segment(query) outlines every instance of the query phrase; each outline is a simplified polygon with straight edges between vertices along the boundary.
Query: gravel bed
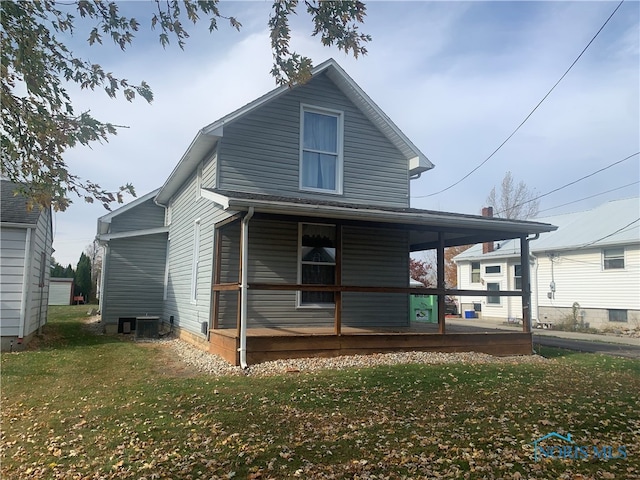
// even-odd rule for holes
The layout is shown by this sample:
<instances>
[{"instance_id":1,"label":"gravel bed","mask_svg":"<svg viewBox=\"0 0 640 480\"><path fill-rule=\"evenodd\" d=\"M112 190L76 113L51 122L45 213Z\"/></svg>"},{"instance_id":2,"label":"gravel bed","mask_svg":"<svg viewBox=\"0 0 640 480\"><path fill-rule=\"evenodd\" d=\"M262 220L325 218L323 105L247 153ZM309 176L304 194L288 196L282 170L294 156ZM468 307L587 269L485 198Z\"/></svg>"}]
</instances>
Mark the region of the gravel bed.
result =
<instances>
[{"instance_id":1,"label":"gravel bed","mask_svg":"<svg viewBox=\"0 0 640 480\"><path fill-rule=\"evenodd\" d=\"M181 340L171 339L152 341L165 343L181 360L202 372L216 376L233 375L242 375L263 377L274 375L311 372L320 370L331 369L363 368L384 365L411 364L442 364L459 363L476 364L499 363L513 364L518 363L542 363L550 361L538 355L498 357L478 352L445 353L439 352L403 352L365 355L343 356L328 358L303 358L271 361L249 366L246 370L230 365L224 360L216 355L205 352Z\"/></svg>"},{"instance_id":2,"label":"gravel bed","mask_svg":"<svg viewBox=\"0 0 640 480\"><path fill-rule=\"evenodd\" d=\"M262 377L274 375L311 372L320 370L333 369L362 368L386 365L409 364L446 364L457 363L476 364L499 363L511 364L534 363L542 363L550 361L538 355L531 355L499 357L477 352L444 353L440 352L402 352L378 354L345 356L326 358L302 358L271 361L249 366L246 370L229 364L219 356L203 351L184 341L177 338L169 338L136 340L140 342L150 342L164 344L174 352L179 359L201 372L215 376L245 375ZM95 334L103 334L99 316L94 316L85 320L86 327Z\"/></svg>"}]
</instances>

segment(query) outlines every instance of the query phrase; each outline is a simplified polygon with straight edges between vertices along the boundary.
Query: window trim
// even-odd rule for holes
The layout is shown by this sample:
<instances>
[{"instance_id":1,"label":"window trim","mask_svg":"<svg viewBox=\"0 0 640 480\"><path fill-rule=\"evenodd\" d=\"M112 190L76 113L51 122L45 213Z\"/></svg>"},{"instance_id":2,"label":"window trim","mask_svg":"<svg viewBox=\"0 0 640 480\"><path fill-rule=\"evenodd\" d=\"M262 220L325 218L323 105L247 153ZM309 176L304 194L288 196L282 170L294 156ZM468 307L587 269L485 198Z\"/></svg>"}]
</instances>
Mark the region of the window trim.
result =
<instances>
[{"instance_id":1,"label":"window trim","mask_svg":"<svg viewBox=\"0 0 640 480\"><path fill-rule=\"evenodd\" d=\"M200 256L200 237L201 219L197 218L194 222L193 237L192 263L191 278L190 303L195 304L197 303L198 279Z\"/></svg>"},{"instance_id":2,"label":"window trim","mask_svg":"<svg viewBox=\"0 0 640 480\"><path fill-rule=\"evenodd\" d=\"M514 290L522 290L522 268L521 264L514 264L513 267L513 284ZM520 275L517 275L517 270L516 270L519 266L520 268ZM518 280L520 280L520 286L519 288L517 284Z\"/></svg>"},{"instance_id":3,"label":"window trim","mask_svg":"<svg viewBox=\"0 0 640 480\"><path fill-rule=\"evenodd\" d=\"M303 263L302 258L302 239L303 225L313 225L331 227L337 232L337 227L335 224L331 224L315 222L298 222L298 248L297 271L297 283L302 284L302 267ZM333 303L312 303L302 304L302 291L296 291L296 308L301 309L316 309L329 310L335 308L335 295ZM335 259L333 263L326 262L326 265L331 265L336 266ZM335 283L335 277L334 279L334 285Z\"/></svg>"},{"instance_id":4,"label":"window trim","mask_svg":"<svg viewBox=\"0 0 640 480\"><path fill-rule=\"evenodd\" d=\"M602 267L603 271L613 271L624 270L626 266L626 249L623 247L613 247L609 248L602 248ZM616 261L614 260L622 260L622 267L607 267L607 262ZM609 255L609 259L607 256L607 251L615 251L620 251L623 253L620 255Z\"/></svg>"},{"instance_id":5,"label":"window trim","mask_svg":"<svg viewBox=\"0 0 640 480\"><path fill-rule=\"evenodd\" d=\"M298 164L299 178L299 189L303 191L327 194L339 195L343 195L344 145L344 112L342 111L301 103L300 106L299 131L299 160ZM322 115L337 117L336 176L335 181L336 185L336 189L332 190L313 187L307 187L303 185L303 171L304 147L304 116L305 112L316 113Z\"/></svg>"},{"instance_id":6,"label":"window trim","mask_svg":"<svg viewBox=\"0 0 640 480\"><path fill-rule=\"evenodd\" d=\"M501 299L502 297L498 296L495 296L487 294L486 299L487 306L488 305L495 306L499 306L502 304ZM494 291L500 291L500 282L488 282L486 283L487 287L487 292ZM498 286L497 290L489 290L489 285L496 285ZM494 299L494 298L498 300L496 301L490 301L490 299Z\"/></svg>"},{"instance_id":7,"label":"window trim","mask_svg":"<svg viewBox=\"0 0 640 480\"><path fill-rule=\"evenodd\" d=\"M477 262L472 261L470 264L471 279L470 279L472 284L476 284L481 283L481 262ZM477 281L474 281L474 264L477 264L478 267L477 272Z\"/></svg>"}]
</instances>

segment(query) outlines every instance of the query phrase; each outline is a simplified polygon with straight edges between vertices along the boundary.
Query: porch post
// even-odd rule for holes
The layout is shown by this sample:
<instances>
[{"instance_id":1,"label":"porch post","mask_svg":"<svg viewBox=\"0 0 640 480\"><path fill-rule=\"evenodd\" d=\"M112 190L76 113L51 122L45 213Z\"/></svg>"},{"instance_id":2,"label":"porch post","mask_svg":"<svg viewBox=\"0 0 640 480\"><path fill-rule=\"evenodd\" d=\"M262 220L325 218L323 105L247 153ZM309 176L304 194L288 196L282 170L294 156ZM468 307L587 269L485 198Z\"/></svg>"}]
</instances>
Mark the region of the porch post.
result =
<instances>
[{"instance_id":1,"label":"porch post","mask_svg":"<svg viewBox=\"0 0 640 480\"><path fill-rule=\"evenodd\" d=\"M216 228L214 236L214 259L213 284L214 286L219 284L221 279L221 265L222 261L221 257L222 253L222 235L221 228ZM219 323L219 314L220 292L214 289L212 292L211 313L210 311L211 327L213 329L218 329Z\"/></svg>"},{"instance_id":2,"label":"porch post","mask_svg":"<svg viewBox=\"0 0 640 480\"><path fill-rule=\"evenodd\" d=\"M342 285L342 230L342 225L338 223L336 226L336 235L335 258L335 283L337 287ZM342 302L341 291L336 291L334 294L335 307L334 318L334 325L335 335L340 336L341 334L341 318Z\"/></svg>"},{"instance_id":3,"label":"porch post","mask_svg":"<svg viewBox=\"0 0 640 480\"><path fill-rule=\"evenodd\" d=\"M440 334L445 334L445 316L446 312L444 291L445 287L445 273L444 234L441 230L438 234L437 261L437 288L442 292L438 294L438 330Z\"/></svg>"},{"instance_id":4,"label":"porch post","mask_svg":"<svg viewBox=\"0 0 640 480\"><path fill-rule=\"evenodd\" d=\"M520 237L521 263L522 296L523 333L531 333L531 294L529 252L529 242L526 236Z\"/></svg>"}]
</instances>

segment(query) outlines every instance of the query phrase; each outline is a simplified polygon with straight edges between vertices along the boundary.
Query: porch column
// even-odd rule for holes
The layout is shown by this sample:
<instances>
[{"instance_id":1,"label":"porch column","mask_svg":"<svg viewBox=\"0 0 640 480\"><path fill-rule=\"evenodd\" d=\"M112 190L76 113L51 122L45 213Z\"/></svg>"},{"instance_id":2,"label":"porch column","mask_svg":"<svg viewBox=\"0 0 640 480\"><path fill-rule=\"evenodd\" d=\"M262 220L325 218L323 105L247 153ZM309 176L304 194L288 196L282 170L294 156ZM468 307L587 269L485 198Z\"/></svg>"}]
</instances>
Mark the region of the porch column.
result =
<instances>
[{"instance_id":1,"label":"porch column","mask_svg":"<svg viewBox=\"0 0 640 480\"><path fill-rule=\"evenodd\" d=\"M526 236L520 237L521 263L522 297L523 333L531 333L531 294L529 252L529 242Z\"/></svg>"},{"instance_id":2,"label":"porch column","mask_svg":"<svg viewBox=\"0 0 640 480\"><path fill-rule=\"evenodd\" d=\"M215 228L214 241L214 259L213 284L214 286L219 284L221 280L222 248L222 233L221 228ZM219 326L219 314L220 292L217 290L213 290L212 295L211 310L210 315L212 324L211 328L216 330Z\"/></svg>"},{"instance_id":3,"label":"porch column","mask_svg":"<svg viewBox=\"0 0 640 480\"><path fill-rule=\"evenodd\" d=\"M444 232L439 232L438 235L437 260L437 289L439 289L440 293L438 293L438 329L440 334L445 334L445 316L446 312L444 291L445 287L445 259L444 248L445 250L444 236Z\"/></svg>"},{"instance_id":4,"label":"porch column","mask_svg":"<svg viewBox=\"0 0 640 480\"><path fill-rule=\"evenodd\" d=\"M342 255L342 224L336 224L336 234L335 257L335 282L336 286L342 286L342 263L341 259ZM342 304L341 291L336 291L334 294L335 307L334 318L334 329L337 336L341 335L341 314Z\"/></svg>"}]
</instances>

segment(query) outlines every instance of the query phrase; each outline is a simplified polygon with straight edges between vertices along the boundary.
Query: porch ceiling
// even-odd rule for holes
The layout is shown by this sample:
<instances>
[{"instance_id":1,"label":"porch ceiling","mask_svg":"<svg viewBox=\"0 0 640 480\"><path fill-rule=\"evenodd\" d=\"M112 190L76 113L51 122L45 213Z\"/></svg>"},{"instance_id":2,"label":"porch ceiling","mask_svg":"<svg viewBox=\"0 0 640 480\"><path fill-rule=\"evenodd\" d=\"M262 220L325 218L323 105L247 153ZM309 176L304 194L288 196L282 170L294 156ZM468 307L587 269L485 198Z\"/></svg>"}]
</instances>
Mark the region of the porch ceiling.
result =
<instances>
[{"instance_id":1,"label":"porch ceiling","mask_svg":"<svg viewBox=\"0 0 640 480\"><path fill-rule=\"evenodd\" d=\"M512 220L410 208L394 208L287 197L227 191L216 189L202 189L202 195L230 212L243 212L253 207L256 216L285 218L294 221L317 220L332 221L340 223L373 227L402 229L410 232L410 251L427 250L437 248L439 241L439 234L443 236L445 247L480 243L490 241L500 241L552 231L558 228L550 224L536 222Z\"/></svg>"}]
</instances>

